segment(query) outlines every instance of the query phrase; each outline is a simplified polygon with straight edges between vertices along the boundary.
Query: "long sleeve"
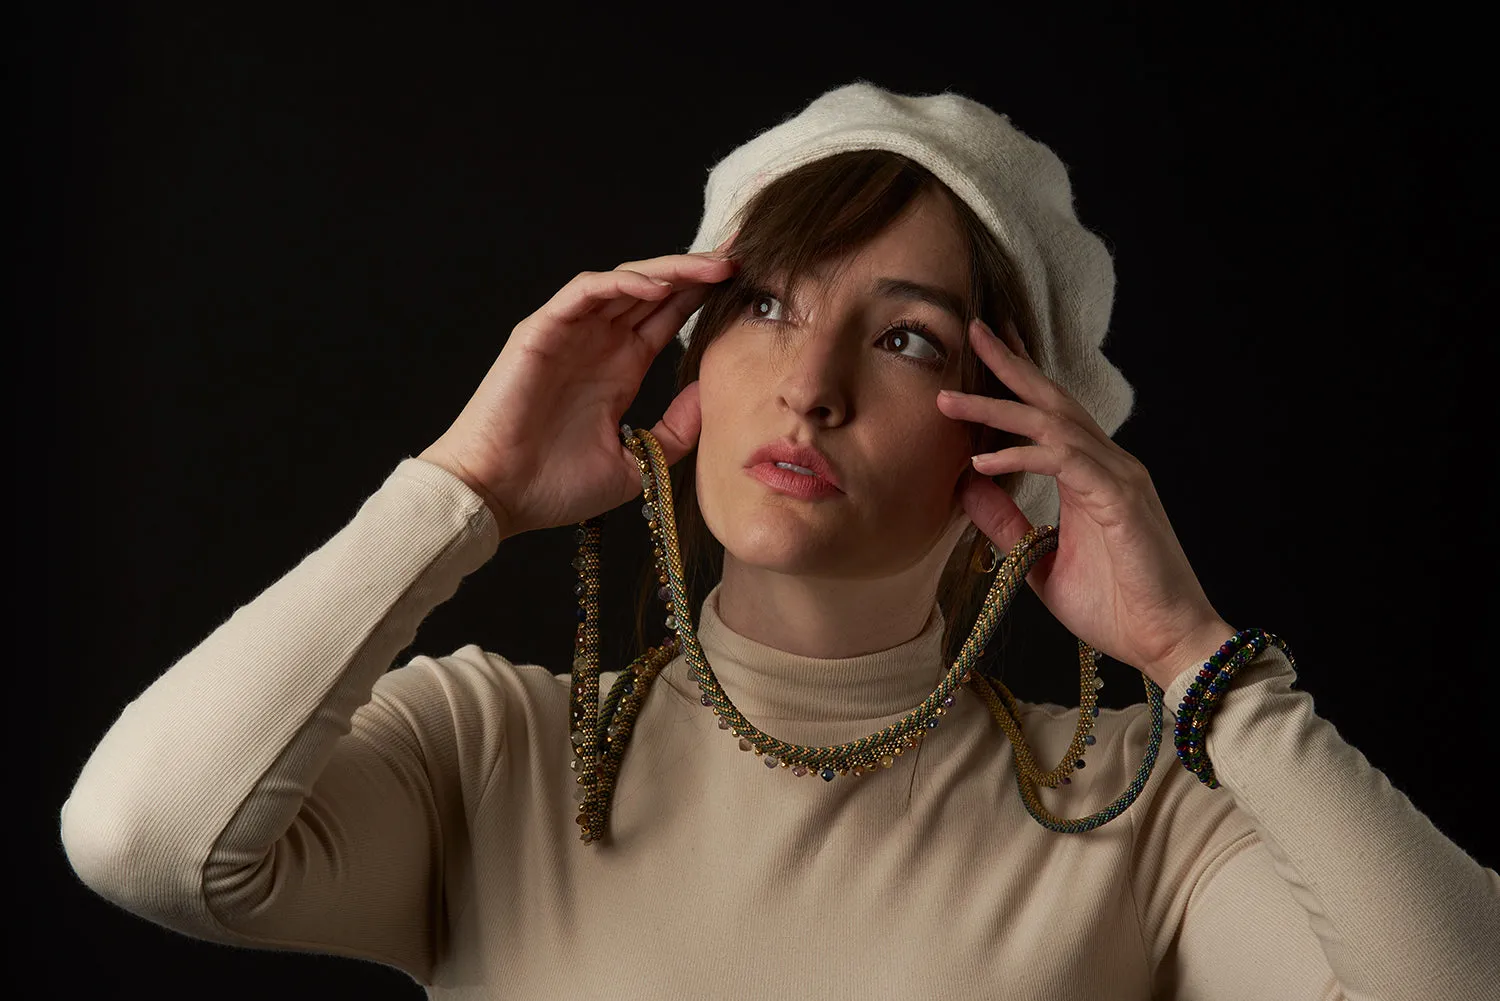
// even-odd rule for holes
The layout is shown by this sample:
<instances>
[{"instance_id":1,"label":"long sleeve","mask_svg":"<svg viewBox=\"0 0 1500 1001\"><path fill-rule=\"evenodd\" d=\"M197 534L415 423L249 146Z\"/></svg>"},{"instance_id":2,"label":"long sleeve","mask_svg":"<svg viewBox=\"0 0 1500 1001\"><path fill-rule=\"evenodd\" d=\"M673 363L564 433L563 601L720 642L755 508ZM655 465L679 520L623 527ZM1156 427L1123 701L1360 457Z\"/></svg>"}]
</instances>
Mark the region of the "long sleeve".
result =
<instances>
[{"instance_id":1,"label":"long sleeve","mask_svg":"<svg viewBox=\"0 0 1500 1001\"><path fill-rule=\"evenodd\" d=\"M1221 787L1210 791L1177 762L1171 740L1172 712L1164 714L1163 750L1174 773L1156 814L1139 823L1140 857L1136 890L1150 947L1164 967L1160 980L1168 997L1229 999L1343 998L1409 1001L1500 998L1500 878L1448 838L1325 720L1314 712L1312 695L1293 687L1297 674L1283 652L1271 646L1241 671L1216 712L1205 744ZM1185 672L1164 693L1169 711L1179 705L1194 672ZM1249 819L1248 830L1221 813L1232 807L1234 816ZM1209 797L1225 798L1205 811Z\"/></svg>"},{"instance_id":2,"label":"long sleeve","mask_svg":"<svg viewBox=\"0 0 1500 1001\"><path fill-rule=\"evenodd\" d=\"M445 839L462 836L465 782L481 787L484 774L466 780L460 767L491 770L504 734L457 732L452 703L475 704L455 688L481 685L485 659L476 646L439 661L424 657L385 673L428 613L455 593L463 578L493 556L500 538L493 518L480 498L445 469L411 457L401 462L342 530L219 626L126 706L88 759L61 810L61 837L69 862L86 885L128 911L186 934L229 944L317 951L377 960L425 978L434 960Z\"/></svg>"}]
</instances>

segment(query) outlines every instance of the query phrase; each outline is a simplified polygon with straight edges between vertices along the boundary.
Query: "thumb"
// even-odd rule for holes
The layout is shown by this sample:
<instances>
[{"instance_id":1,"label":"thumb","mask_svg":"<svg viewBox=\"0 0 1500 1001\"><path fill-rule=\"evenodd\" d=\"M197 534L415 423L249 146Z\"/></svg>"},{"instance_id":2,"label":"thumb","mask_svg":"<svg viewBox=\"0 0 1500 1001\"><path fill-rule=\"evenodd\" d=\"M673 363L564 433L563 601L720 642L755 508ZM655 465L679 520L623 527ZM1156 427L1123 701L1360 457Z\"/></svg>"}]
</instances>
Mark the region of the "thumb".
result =
<instances>
[{"instance_id":1,"label":"thumb","mask_svg":"<svg viewBox=\"0 0 1500 1001\"><path fill-rule=\"evenodd\" d=\"M993 480L970 469L961 488L961 501L966 513L979 531L988 537L1003 558L1033 527L1029 520L1006 491L997 485ZM1046 573L1043 567L1055 553L1049 553L1036 563L1027 578L1035 586L1045 580Z\"/></svg>"},{"instance_id":2,"label":"thumb","mask_svg":"<svg viewBox=\"0 0 1500 1001\"><path fill-rule=\"evenodd\" d=\"M701 431L701 418L699 382L695 380L686 387L674 398L661 419L650 431L658 439L668 465L673 465L695 448Z\"/></svg>"}]
</instances>

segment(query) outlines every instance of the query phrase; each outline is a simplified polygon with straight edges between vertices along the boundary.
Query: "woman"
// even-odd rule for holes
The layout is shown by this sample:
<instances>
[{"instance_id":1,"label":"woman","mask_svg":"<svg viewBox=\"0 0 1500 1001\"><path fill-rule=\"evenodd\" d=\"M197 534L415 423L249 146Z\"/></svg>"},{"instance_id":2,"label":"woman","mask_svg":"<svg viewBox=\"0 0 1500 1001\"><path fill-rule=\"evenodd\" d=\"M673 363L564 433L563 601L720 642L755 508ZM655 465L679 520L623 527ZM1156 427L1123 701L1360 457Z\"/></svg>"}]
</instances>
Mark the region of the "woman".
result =
<instances>
[{"instance_id":1,"label":"woman","mask_svg":"<svg viewBox=\"0 0 1500 1001\"><path fill-rule=\"evenodd\" d=\"M1187 769L1153 726L1152 703L1095 713L1086 655L1080 708L990 703L970 670L975 623L994 619L990 555L1027 556L1026 582L1080 642L1134 667L1175 712L1210 655L1237 633L1214 610L1189 567L1143 466L1110 440L1131 409L1131 389L1100 351L1113 295L1109 254L1076 220L1062 164L991 110L953 94L907 98L861 82L835 90L728 156L711 174L695 251L580 274L516 328L454 425L418 457L405 459L344 529L207 637L129 706L99 744L62 811L63 842L76 871L97 892L151 921L215 942L361 957L401 968L435 997L1003 995L1032 998L1478 997L1495 988L1500 879L1451 843L1315 712L1284 650L1271 644L1241 667L1214 714L1207 750L1221 785ZM425 617L513 535L582 522L579 656L569 677L471 646L386 671ZM621 675L593 676L598 638L591 519L643 495L663 556L646 581L669 602L668 643ZM647 439L618 427L650 364L676 334L685 342L678 394ZM778 747L831 748L887 731L959 675L965 681L895 750L815 768ZM1028 763L1066 760L1039 806L1026 794ZM1105 817L1110 822L1052 826L1049 817ZM596 694L616 713L601 737ZM606 781L603 755L629 742ZM1032 548L1055 523L1054 552ZM659 474L677 463L669 498Z\"/></svg>"}]
</instances>

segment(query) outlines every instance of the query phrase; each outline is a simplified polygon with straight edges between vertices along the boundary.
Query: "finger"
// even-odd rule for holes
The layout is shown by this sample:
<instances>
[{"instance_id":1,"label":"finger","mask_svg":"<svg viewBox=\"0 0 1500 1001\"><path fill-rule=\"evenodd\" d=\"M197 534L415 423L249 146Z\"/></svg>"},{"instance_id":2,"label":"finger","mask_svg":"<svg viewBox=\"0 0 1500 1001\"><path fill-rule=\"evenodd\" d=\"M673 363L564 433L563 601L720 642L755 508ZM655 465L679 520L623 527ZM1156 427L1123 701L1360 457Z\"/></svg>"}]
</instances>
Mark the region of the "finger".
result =
<instances>
[{"instance_id":1,"label":"finger","mask_svg":"<svg viewBox=\"0 0 1500 1001\"><path fill-rule=\"evenodd\" d=\"M1135 460L1111 441L1102 442L1067 416L1043 411L1019 402L944 389L938 396L938 408L950 418L982 424L1028 438L1054 452L1066 448L1087 456L1102 469L1120 480L1127 477ZM1040 472L1046 471L1035 465L1016 465L1016 459L1027 459L1030 453L1026 446L1013 446L996 452L974 457L976 469L991 476L1019 468Z\"/></svg>"},{"instance_id":2,"label":"finger","mask_svg":"<svg viewBox=\"0 0 1500 1001\"><path fill-rule=\"evenodd\" d=\"M1118 479L1127 479L1138 461L1106 436L1102 438L1081 426L1068 415L1044 411L1020 402L944 389L938 396L938 409L951 418L982 424L1018 435L1054 450L1068 448L1087 456L1102 469ZM975 465L984 473L995 475L1023 467L1012 465L998 466ZM1026 450L1021 445L987 454L998 457L1016 449ZM1029 465L1023 468L1034 471L1042 471Z\"/></svg>"},{"instance_id":3,"label":"finger","mask_svg":"<svg viewBox=\"0 0 1500 1001\"><path fill-rule=\"evenodd\" d=\"M727 255L729 247L731 246L739 231L736 229L717 246L712 253L718 255Z\"/></svg>"},{"instance_id":4,"label":"finger","mask_svg":"<svg viewBox=\"0 0 1500 1001\"><path fill-rule=\"evenodd\" d=\"M638 302L616 318L615 322L624 327L642 332L642 326L655 314L671 306L676 307L680 302L691 300L695 302L694 310L704 301L713 287L713 283L688 283L675 286L677 293L688 293L680 299L669 298L660 302Z\"/></svg>"},{"instance_id":5,"label":"finger","mask_svg":"<svg viewBox=\"0 0 1500 1001\"><path fill-rule=\"evenodd\" d=\"M996 476L1019 470L1055 476L1061 464L1054 449L1034 445L1030 446L1012 446L995 452L983 453L971 457L971 464L977 473L987 476Z\"/></svg>"},{"instance_id":6,"label":"finger","mask_svg":"<svg viewBox=\"0 0 1500 1001\"><path fill-rule=\"evenodd\" d=\"M625 263L616 268L634 271L672 283L675 290L697 283L716 283L730 276L735 268L732 262L702 255L673 255L673 256ZM627 327L633 328L652 311L650 307L639 310L645 303L622 301L610 304L598 312L601 317L612 320L632 310L637 310L640 314L625 320Z\"/></svg>"},{"instance_id":7,"label":"finger","mask_svg":"<svg viewBox=\"0 0 1500 1001\"><path fill-rule=\"evenodd\" d=\"M653 352L660 352L672 338L676 336L689 316L703 305L710 292L710 287L696 286L681 290L657 306L650 316L638 324L636 330Z\"/></svg>"},{"instance_id":8,"label":"finger","mask_svg":"<svg viewBox=\"0 0 1500 1001\"><path fill-rule=\"evenodd\" d=\"M1093 419L1086 409L1049 378L1025 355L1016 353L983 321L976 318L970 329L971 342L980 358L1019 399L1045 411L1063 414L1101 443L1112 441Z\"/></svg>"},{"instance_id":9,"label":"finger","mask_svg":"<svg viewBox=\"0 0 1500 1001\"><path fill-rule=\"evenodd\" d=\"M1030 361L1030 356L1012 318L1007 317L1000 333L1005 344L1011 348L1012 352Z\"/></svg>"},{"instance_id":10,"label":"finger","mask_svg":"<svg viewBox=\"0 0 1500 1001\"><path fill-rule=\"evenodd\" d=\"M939 391L937 399L939 410L950 418L982 424L1039 441L1057 419L1029 405L1016 401L951 390Z\"/></svg>"},{"instance_id":11,"label":"finger","mask_svg":"<svg viewBox=\"0 0 1500 1001\"><path fill-rule=\"evenodd\" d=\"M652 429L651 433L657 438L669 466L674 464L695 448L701 431L701 416L699 382L695 380L682 390L670 404L661 419Z\"/></svg>"},{"instance_id":12,"label":"finger","mask_svg":"<svg viewBox=\"0 0 1500 1001\"><path fill-rule=\"evenodd\" d=\"M714 252L700 252L668 255L622 263L618 267L622 269L635 270L672 280L708 274L733 265L733 261Z\"/></svg>"},{"instance_id":13,"label":"finger","mask_svg":"<svg viewBox=\"0 0 1500 1001\"><path fill-rule=\"evenodd\" d=\"M625 300L632 304L643 299L658 301L671 294L671 285L663 285L643 273L617 269L609 272L582 272L563 287L538 311L549 319L564 323L575 322L595 312L605 304Z\"/></svg>"},{"instance_id":14,"label":"finger","mask_svg":"<svg viewBox=\"0 0 1500 1001\"><path fill-rule=\"evenodd\" d=\"M1100 459L1092 448L1036 446L1016 446L971 457L971 464L976 472L985 476L995 476L1017 471L1022 471L1055 478L1059 485L1083 501L1105 525L1121 518L1120 505L1132 493L1118 471Z\"/></svg>"},{"instance_id":15,"label":"finger","mask_svg":"<svg viewBox=\"0 0 1500 1001\"><path fill-rule=\"evenodd\" d=\"M984 476L971 473L962 488L961 503L970 520L994 545L1000 553L1007 554L1034 527L1007 492ZM1035 564L1027 579L1035 588L1045 583L1046 573L1053 562L1047 558L1056 555L1050 552Z\"/></svg>"}]
</instances>

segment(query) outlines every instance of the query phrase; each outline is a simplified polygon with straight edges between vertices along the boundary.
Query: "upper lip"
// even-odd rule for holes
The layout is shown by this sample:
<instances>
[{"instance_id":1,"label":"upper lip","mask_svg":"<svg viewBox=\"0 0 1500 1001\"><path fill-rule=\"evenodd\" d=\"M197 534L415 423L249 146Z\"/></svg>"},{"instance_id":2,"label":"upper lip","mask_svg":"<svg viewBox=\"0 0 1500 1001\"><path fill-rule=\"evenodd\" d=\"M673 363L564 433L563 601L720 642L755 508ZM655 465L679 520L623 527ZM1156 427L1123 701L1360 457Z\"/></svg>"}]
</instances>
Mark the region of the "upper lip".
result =
<instances>
[{"instance_id":1,"label":"upper lip","mask_svg":"<svg viewBox=\"0 0 1500 1001\"><path fill-rule=\"evenodd\" d=\"M835 487L842 489L829 460L820 452L812 446L785 440L778 440L763 445L754 452L746 466L751 467L763 463L785 462L809 469Z\"/></svg>"}]
</instances>

